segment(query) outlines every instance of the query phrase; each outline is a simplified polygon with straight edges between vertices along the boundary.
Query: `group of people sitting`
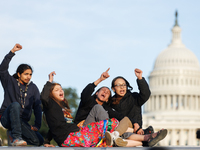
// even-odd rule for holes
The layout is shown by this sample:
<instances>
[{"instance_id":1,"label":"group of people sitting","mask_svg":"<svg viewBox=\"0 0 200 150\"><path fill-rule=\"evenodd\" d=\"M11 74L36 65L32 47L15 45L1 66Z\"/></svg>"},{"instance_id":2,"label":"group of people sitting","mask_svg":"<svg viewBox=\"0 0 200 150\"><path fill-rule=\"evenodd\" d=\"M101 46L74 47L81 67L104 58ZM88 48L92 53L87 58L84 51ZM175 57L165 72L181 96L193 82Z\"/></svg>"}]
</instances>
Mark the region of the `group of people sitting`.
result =
<instances>
[{"instance_id":1,"label":"group of people sitting","mask_svg":"<svg viewBox=\"0 0 200 150\"><path fill-rule=\"evenodd\" d=\"M8 71L9 64L16 51L22 50L21 44L16 44L13 48L4 58L0 66L0 78L4 91L4 99L0 111L1 123L4 128L8 129L7 132L8 136L11 140L10 145L15 146L35 145L36 146L44 145L46 147L55 147L49 143L53 138L58 145L58 146L67 147L99 147L116 146L120 147L147 146L152 147L167 136L167 129L162 129L155 133L152 126L150 126L146 129L142 129L142 114L141 107L149 98L151 93L148 85L146 81L142 76L142 71L139 69L135 69L135 73L139 90L139 93L135 92L131 92L132 88L127 80L120 76L117 77L112 80L111 87L115 94L111 97L111 90L107 87L101 87L94 93L96 87L101 82L109 77L108 69L94 82L87 85L83 90L81 94L81 100L74 120L72 122L71 111L68 102L64 95L64 92L60 84L53 81L56 74L54 71L49 74L49 79L46 83L41 93L41 95L37 87L31 80L33 71L30 65L25 64L21 64L17 69L16 73L11 76ZM45 118L49 128L46 138L44 139L38 131L40 129L42 117L42 111L44 112ZM32 110L34 111L35 119L35 124L30 126L28 122L31 118Z\"/></svg>"}]
</instances>

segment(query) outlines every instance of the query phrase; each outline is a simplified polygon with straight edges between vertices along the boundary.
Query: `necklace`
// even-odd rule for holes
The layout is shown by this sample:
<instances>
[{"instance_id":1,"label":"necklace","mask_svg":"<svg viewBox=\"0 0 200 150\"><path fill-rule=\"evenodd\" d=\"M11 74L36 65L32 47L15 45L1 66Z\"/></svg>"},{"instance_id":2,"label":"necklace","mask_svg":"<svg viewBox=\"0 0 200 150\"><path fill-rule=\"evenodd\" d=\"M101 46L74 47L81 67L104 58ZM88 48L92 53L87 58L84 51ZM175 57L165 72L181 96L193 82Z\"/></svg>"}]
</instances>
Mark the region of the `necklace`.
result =
<instances>
[{"instance_id":1,"label":"necklace","mask_svg":"<svg viewBox=\"0 0 200 150\"><path fill-rule=\"evenodd\" d=\"M24 110L25 104L25 100L27 95L28 85L27 83L24 91L22 88L21 88L19 80L16 81L18 81L18 85L20 90L20 95L19 99L21 102L22 107ZM23 94L24 92L24 99L23 97L22 93Z\"/></svg>"}]
</instances>

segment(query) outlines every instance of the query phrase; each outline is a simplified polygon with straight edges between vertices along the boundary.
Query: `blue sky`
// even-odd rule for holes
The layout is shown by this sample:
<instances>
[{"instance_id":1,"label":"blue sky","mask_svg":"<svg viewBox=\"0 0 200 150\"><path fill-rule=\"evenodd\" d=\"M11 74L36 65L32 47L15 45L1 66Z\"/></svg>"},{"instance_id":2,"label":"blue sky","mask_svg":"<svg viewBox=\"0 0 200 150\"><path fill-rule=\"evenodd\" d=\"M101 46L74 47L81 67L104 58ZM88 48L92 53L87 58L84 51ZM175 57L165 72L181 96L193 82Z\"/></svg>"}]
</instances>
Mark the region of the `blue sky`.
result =
<instances>
[{"instance_id":1,"label":"blue sky","mask_svg":"<svg viewBox=\"0 0 200 150\"><path fill-rule=\"evenodd\" d=\"M16 43L20 43L23 47L22 51L17 52L10 64L9 71L12 75L16 70L17 66L22 63L28 63L33 67L34 71L32 80L38 87L40 92L48 79L48 74L52 71L56 71L55 82L61 83L64 88L70 87L76 88L79 96L83 88L89 83L94 81L100 77L101 73L110 67L110 78L100 84L99 87L104 85L109 86L113 78L119 75L124 76L131 84L137 92L136 78L134 72L135 67L143 70L143 75L147 80L150 73L153 69L154 62L159 53L163 50L170 44L172 37L171 30L175 22L175 11L178 10L178 22L182 30L182 41L197 57L200 61L200 44L199 40L200 28L200 21L199 17L200 13L200 1L194 0L170 0L166 1L162 0L81 0L74 1L64 0L36 0L32 1L22 0L8 0L6 1L0 1L0 21L0 59L2 60L7 53L11 50ZM2 103L3 97L3 90L0 86L0 104Z\"/></svg>"}]
</instances>

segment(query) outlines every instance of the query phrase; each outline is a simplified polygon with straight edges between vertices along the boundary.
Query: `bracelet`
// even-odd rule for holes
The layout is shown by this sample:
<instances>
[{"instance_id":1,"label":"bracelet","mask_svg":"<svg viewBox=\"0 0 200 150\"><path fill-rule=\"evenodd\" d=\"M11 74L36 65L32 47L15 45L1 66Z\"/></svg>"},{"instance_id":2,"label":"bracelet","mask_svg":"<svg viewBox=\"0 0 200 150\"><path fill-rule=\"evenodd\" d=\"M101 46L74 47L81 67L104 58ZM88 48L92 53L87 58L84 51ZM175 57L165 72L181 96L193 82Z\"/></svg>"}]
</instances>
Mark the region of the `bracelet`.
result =
<instances>
[{"instance_id":1,"label":"bracelet","mask_svg":"<svg viewBox=\"0 0 200 150\"><path fill-rule=\"evenodd\" d=\"M139 127L136 132L137 135L137 132L142 128L140 127Z\"/></svg>"}]
</instances>

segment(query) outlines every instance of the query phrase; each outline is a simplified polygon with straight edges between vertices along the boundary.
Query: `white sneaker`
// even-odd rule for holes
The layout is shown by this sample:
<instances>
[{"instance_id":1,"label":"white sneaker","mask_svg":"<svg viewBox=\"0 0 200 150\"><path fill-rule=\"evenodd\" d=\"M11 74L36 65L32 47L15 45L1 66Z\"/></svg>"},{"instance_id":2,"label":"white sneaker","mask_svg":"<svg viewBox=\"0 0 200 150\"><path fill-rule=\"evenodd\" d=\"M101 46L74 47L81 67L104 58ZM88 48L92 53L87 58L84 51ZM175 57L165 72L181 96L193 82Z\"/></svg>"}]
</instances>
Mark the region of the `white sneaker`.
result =
<instances>
[{"instance_id":1,"label":"white sneaker","mask_svg":"<svg viewBox=\"0 0 200 150\"><path fill-rule=\"evenodd\" d=\"M129 143L123 139L119 137L118 138L114 140L115 145L118 147L124 147Z\"/></svg>"},{"instance_id":2,"label":"white sneaker","mask_svg":"<svg viewBox=\"0 0 200 150\"><path fill-rule=\"evenodd\" d=\"M113 132L111 133L108 131L106 131L105 135L106 141L106 145L111 146L115 143L115 145L119 147L123 147L127 145L128 143L128 142L124 140Z\"/></svg>"},{"instance_id":3,"label":"white sneaker","mask_svg":"<svg viewBox=\"0 0 200 150\"><path fill-rule=\"evenodd\" d=\"M10 144L13 146L26 146L27 144L27 142L21 139L16 139Z\"/></svg>"},{"instance_id":4,"label":"white sneaker","mask_svg":"<svg viewBox=\"0 0 200 150\"><path fill-rule=\"evenodd\" d=\"M106 145L110 146L114 145L113 144L114 135L108 131L106 131L105 134L106 141Z\"/></svg>"}]
</instances>

